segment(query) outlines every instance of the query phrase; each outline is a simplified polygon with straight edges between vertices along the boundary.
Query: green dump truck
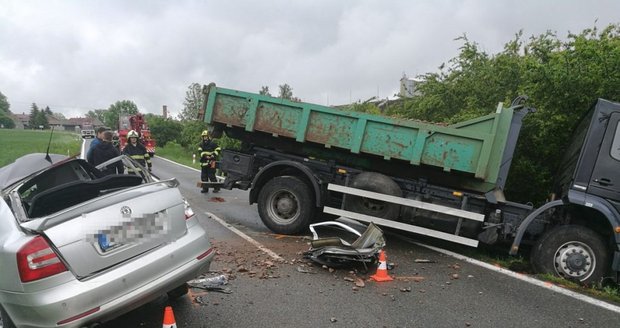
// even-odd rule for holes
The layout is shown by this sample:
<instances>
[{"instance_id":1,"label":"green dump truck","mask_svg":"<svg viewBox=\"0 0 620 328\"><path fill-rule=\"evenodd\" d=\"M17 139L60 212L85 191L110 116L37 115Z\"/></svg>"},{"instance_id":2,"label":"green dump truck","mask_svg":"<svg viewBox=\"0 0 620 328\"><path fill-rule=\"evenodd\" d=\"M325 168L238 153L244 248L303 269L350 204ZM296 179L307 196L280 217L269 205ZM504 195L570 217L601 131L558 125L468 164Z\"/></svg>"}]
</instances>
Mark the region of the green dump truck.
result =
<instances>
[{"instance_id":1,"label":"green dump truck","mask_svg":"<svg viewBox=\"0 0 620 328\"><path fill-rule=\"evenodd\" d=\"M300 232L313 222L341 216L476 247L481 242L487 244L506 243L514 256L524 244L531 252L531 261L535 269L586 283L598 282L605 277L619 278L620 261L620 104L599 99L575 131L575 136L558 173L558 187L552 192L558 197L538 208L505 200L503 192L523 119L532 109L522 103L524 98L517 98L509 108L500 103L492 114L448 126L339 110L334 108L223 88L211 84L204 87L205 105L198 116L211 126L216 138L223 133L242 142L242 151L223 150L220 167L227 175L222 187L249 189L250 203L258 203L259 215L266 226L274 232L288 234Z\"/></svg>"}]
</instances>

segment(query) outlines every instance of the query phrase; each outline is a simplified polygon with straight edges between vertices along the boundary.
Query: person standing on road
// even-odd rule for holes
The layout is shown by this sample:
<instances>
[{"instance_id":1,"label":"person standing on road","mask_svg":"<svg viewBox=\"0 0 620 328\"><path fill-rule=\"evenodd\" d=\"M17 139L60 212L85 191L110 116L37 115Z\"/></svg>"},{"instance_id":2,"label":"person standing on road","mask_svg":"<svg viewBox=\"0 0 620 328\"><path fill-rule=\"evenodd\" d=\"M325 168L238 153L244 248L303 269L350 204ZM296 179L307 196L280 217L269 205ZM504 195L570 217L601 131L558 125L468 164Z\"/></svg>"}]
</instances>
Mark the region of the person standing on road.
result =
<instances>
[{"instance_id":1,"label":"person standing on road","mask_svg":"<svg viewBox=\"0 0 620 328\"><path fill-rule=\"evenodd\" d=\"M102 133L102 140L95 147L90 153L90 155L87 159L88 162L95 166L105 162L120 155L120 152L114 146L112 142L112 138L113 134L111 131L106 131ZM119 161L110 166L102 170L103 175L118 174L123 174L124 168L123 163Z\"/></svg>"},{"instance_id":2,"label":"person standing on road","mask_svg":"<svg viewBox=\"0 0 620 328\"><path fill-rule=\"evenodd\" d=\"M103 137L103 133L108 130L104 127L99 127L96 131L96 135L92 142L91 142L88 150L86 156L87 160L90 157L93 150L99 143L101 143Z\"/></svg>"},{"instance_id":3,"label":"person standing on road","mask_svg":"<svg viewBox=\"0 0 620 328\"><path fill-rule=\"evenodd\" d=\"M204 130L201 134L202 140L198 148L198 150L201 166L201 182L217 182L217 179L215 175L216 169L216 161L218 156L221 149L216 142L211 139L208 131ZM205 193L208 192L208 186L203 185L201 193ZM219 192L220 188L218 187L214 187L213 193Z\"/></svg>"},{"instance_id":4,"label":"person standing on road","mask_svg":"<svg viewBox=\"0 0 620 328\"><path fill-rule=\"evenodd\" d=\"M138 133L134 130L128 131L127 137L128 141L123 150L122 153L129 156L145 167L148 167L149 173L152 169L152 163L149 155L144 145L143 145L138 141L139 137Z\"/></svg>"}]
</instances>

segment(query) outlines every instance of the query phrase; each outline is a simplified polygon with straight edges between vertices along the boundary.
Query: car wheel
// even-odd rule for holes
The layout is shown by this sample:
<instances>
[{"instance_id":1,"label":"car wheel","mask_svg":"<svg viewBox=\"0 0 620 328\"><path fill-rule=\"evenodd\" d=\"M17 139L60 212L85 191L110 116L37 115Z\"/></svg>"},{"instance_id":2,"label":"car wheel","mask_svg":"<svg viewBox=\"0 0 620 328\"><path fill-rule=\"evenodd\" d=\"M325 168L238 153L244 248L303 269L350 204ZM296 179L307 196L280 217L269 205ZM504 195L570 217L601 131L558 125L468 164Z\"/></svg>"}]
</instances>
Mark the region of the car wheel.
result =
<instances>
[{"instance_id":1,"label":"car wheel","mask_svg":"<svg viewBox=\"0 0 620 328\"><path fill-rule=\"evenodd\" d=\"M350 211L381 218L394 219L398 217L400 213L400 206L396 204L359 196L350 195L346 195L345 208ZM400 188L392 179L385 175L379 173L369 172L363 172L353 178L350 187L398 197L402 197L402 192Z\"/></svg>"},{"instance_id":2,"label":"car wheel","mask_svg":"<svg viewBox=\"0 0 620 328\"><path fill-rule=\"evenodd\" d=\"M576 225L564 225L553 228L543 235L535 244L531 254L532 265L538 273L547 273L562 277L569 280L577 281L585 285L598 284L607 272L608 252L600 235L585 227Z\"/></svg>"},{"instance_id":3,"label":"car wheel","mask_svg":"<svg viewBox=\"0 0 620 328\"><path fill-rule=\"evenodd\" d=\"M274 232L282 234L293 234L298 233L306 229L313 218L315 213L314 198L310 187L304 182L298 178L290 176L278 177L271 180L264 185L259 194L258 201L258 209L260 218L267 227Z\"/></svg>"},{"instance_id":4,"label":"car wheel","mask_svg":"<svg viewBox=\"0 0 620 328\"><path fill-rule=\"evenodd\" d=\"M188 293L189 288L187 283L182 284L184 285L179 286L172 290L167 293L168 299L170 300L174 300L180 298L184 296Z\"/></svg>"},{"instance_id":5,"label":"car wheel","mask_svg":"<svg viewBox=\"0 0 620 328\"><path fill-rule=\"evenodd\" d=\"M0 327L5 328L17 328L9 317L5 310L1 307L0 308Z\"/></svg>"}]
</instances>

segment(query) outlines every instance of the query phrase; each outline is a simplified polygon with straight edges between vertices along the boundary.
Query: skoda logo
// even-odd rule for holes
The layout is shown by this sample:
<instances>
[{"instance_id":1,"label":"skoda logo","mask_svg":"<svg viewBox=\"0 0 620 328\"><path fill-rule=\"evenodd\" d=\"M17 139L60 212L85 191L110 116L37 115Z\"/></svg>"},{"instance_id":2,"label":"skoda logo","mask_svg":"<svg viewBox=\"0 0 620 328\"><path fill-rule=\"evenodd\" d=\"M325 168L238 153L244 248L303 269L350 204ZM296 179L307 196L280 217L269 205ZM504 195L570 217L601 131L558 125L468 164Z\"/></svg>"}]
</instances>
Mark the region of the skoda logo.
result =
<instances>
[{"instance_id":1,"label":"skoda logo","mask_svg":"<svg viewBox=\"0 0 620 328\"><path fill-rule=\"evenodd\" d=\"M130 215L132 212L131 208L130 208L127 206L122 206L120 210L121 214L126 215Z\"/></svg>"}]
</instances>

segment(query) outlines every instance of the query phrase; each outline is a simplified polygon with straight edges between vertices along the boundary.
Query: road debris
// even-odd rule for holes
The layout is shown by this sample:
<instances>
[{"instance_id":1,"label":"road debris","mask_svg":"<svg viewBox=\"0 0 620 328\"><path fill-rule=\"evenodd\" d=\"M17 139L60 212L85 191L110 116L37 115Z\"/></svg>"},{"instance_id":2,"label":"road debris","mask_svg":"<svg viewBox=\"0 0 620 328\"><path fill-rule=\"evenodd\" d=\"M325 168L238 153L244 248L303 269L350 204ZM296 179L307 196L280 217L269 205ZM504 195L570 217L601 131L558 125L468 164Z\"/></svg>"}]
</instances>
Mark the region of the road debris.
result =
<instances>
[{"instance_id":1,"label":"road debris","mask_svg":"<svg viewBox=\"0 0 620 328\"><path fill-rule=\"evenodd\" d=\"M338 321L335 317L331 317L330 320L331 323L334 323Z\"/></svg>"},{"instance_id":2,"label":"road debris","mask_svg":"<svg viewBox=\"0 0 620 328\"><path fill-rule=\"evenodd\" d=\"M417 263L436 263L436 261L427 259L415 259L414 262Z\"/></svg>"},{"instance_id":3,"label":"road debris","mask_svg":"<svg viewBox=\"0 0 620 328\"><path fill-rule=\"evenodd\" d=\"M357 278L355 281L355 285L360 288L364 288L365 287L365 283L361 278Z\"/></svg>"},{"instance_id":4,"label":"road debris","mask_svg":"<svg viewBox=\"0 0 620 328\"><path fill-rule=\"evenodd\" d=\"M220 197L212 197L207 201L212 202L217 202L221 203L222 202L226 202L224 198Z\"/></svg>"},{"instance_id":5,"label":"road debris","mask_svg":"<svg viewBox=\"0 0 620 328\"><path fill-rule=\"evenodd\" d=\"M317 273L309 270L307 270L300 266L297 267L297 272L309 274L315 274Z\"/></svg>"},{"instance_id":6,"label":"road debris","mask_svg":"<svg viewBox=\"0 0 620 328\"><path fill-rule=\"evenodd\" d=\"M410 292L412 291L411 287L407 287L405 288L401 288L400 291L403 292Z\"/></svg>"},{"instance_id":7,"label":"road debris","mask_svg":"<svg viewBox=\"0 0 620 328\"><path fill-rule=\"evenodd\" d=\"M232 294L232 289L223 286L228 284L228 279L226 275L221 275L213 277L205 278L200 278L192 280L187 283L191 288L197 288L227 294Z\"/></svg>"},{"instance_id":8,"label":"road debris","mask_svg":"<svg viewBox=\"0 0 620 328\"><path fill-rule=\"evenodd\" d=\"M416 282L420 282L426 279L425 277L421 276L400 276L394 278L397 280L408 282L411 281Z\"/></svg>"},{"instance_id":9,"label":"road debris","mask_svg":"<svg viewBox=\"0 0 620 328\"><path fill-rule=\"evenodd\" d=\"M372 223L368 225L366 231L362 234L351 227L342 223L334 221L328 221L310 225L310 229L313 235L313 239L310 243L311 247L308 251L304 252L304 257L318 263L328 267L344 267L356 264L362 264L365 266L369 264L374 264L377 260L377 256L380 250L385 246L385 242L382 230ZM316 232L315 228L320 226L335 226L341 228L350 233L357 236L357 239L351 243L338 237L332 237L320 238Z\"/></svg>"}]
</instances>

